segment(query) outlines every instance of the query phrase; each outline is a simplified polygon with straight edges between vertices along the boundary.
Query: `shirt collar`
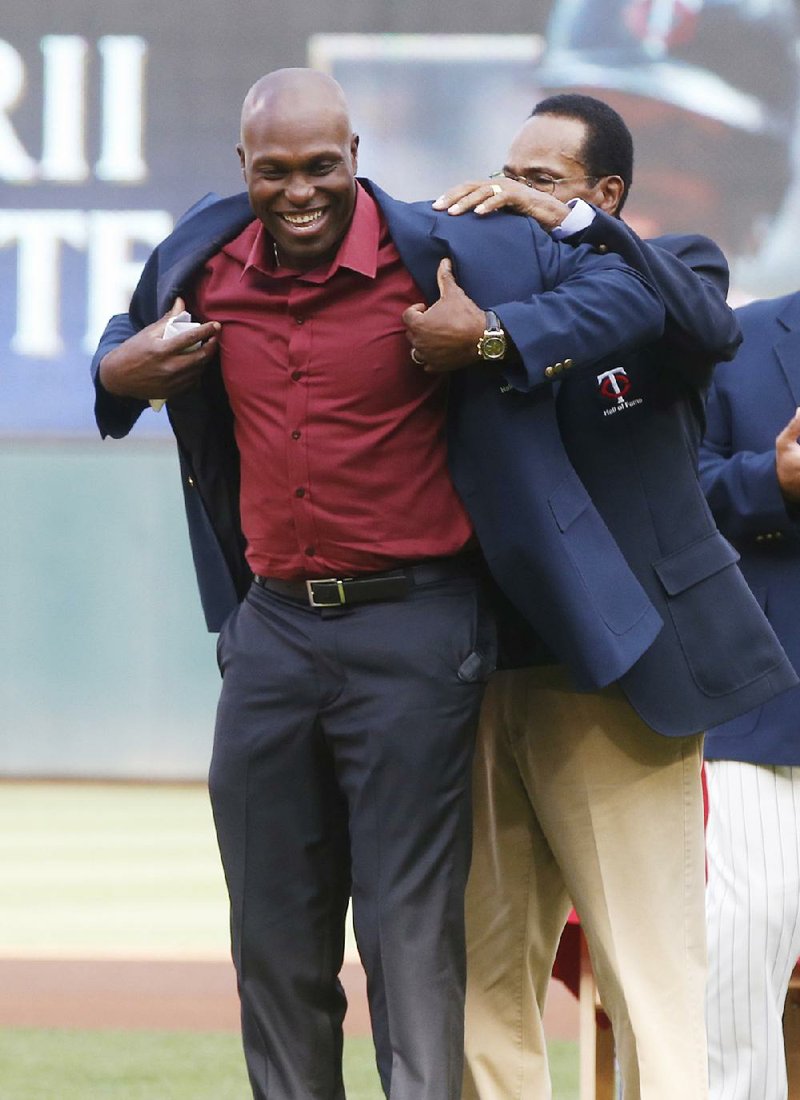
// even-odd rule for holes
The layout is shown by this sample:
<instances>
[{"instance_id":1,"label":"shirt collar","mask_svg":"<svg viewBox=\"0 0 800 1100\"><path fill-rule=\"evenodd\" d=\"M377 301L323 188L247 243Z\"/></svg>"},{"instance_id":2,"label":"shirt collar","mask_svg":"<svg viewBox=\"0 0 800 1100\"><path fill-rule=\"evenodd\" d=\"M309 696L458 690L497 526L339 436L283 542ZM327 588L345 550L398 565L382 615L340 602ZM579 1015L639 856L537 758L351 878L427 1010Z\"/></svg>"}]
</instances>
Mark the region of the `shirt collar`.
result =
<instances>
[{"instance_id":1,"label":"shirt collar","mask_svg":"<svg viewBox=\"0 0 800 1100\"><path fill-rule=\"evenodd\" d=\"M343 267L370 278L375 278L378 264L378 254L381 231L381 218L376 202L356 180L356 197L353 215L351 222L335 256L328 264L305 272L276 271L274 259L273 240L262 224L258 222L258 227L242 271L242 277L252 268L271 277L292 274L299 278L312 283L324 283Z\"/></svg>"}]
</instances>

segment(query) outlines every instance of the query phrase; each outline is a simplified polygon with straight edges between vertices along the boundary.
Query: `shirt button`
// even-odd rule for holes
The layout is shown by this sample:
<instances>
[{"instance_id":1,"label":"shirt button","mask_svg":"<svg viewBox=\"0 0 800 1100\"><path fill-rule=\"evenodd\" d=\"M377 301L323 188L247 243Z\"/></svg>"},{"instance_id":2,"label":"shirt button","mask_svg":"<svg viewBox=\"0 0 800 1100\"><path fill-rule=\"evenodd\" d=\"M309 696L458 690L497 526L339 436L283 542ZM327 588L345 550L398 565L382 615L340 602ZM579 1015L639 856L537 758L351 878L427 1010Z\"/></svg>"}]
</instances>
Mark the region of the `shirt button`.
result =
<instances>
[{"instance_id":1,"label":"shirt button","mask_svg":"<svg viewBox=\"0 0 800 1100\"><path fill-rule=\"evenodd\" d=\"M305 555L310 556L314 556L316 552L315 546L307 546L304 551Z\"/></svg>"},{"instance_id":2,"label":"shirt button","mask_svg":"<svg viewBox=\"0 0 800 1100\"><path fill-rule=\"evenodd\" d=\"M303 375L303 372L299 370L294 370L291 375L291 379L294 381L297 381L301 379Z\"/></svg>"},{"instance_id":3,"label":"shirt button","mask_svg":"<svg viewBox=\"0 0 800 1100\"><path fill-rule=\"evenodd\" d=\"M302 315L297 315L299 316L295 316L294 320L297 325L301 325L304 323L305 319Z\"/></svg>"},{"instance_id":4,"label":"shirt button","mask_svg":"<svg viewBox=\"0 0 800 1100\"><path fill-rule=\"evenodd\" d=\"M298 430L293 430L291 434L291 438L294 440L298 440L301 436L301 432Z\"/></svg>"},{"instance_id":5,"label":"shirt button","mask_svg":"<svg viewBox=\"0 0 800 1100\"><path fill-rule=\"evenodd\" d=\"M295 490L295 497L301 498L305 496L306 491L304 487L300 487Z\"/></svg>"}]
</instances>

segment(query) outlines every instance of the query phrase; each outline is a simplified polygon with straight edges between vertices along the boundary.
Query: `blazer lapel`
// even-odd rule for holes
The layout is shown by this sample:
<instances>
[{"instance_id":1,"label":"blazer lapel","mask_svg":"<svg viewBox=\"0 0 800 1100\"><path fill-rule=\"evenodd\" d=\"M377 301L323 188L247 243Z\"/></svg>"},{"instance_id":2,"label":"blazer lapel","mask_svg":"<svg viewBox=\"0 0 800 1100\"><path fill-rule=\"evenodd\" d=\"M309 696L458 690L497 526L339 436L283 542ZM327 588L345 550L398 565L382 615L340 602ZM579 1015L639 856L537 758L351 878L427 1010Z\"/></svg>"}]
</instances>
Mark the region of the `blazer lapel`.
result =
<instances>
[{"instance_id":1,"label":"blazer lapel","mask_svg":"<svg viewBox=\"0 0 800 1100\"><path fill-rule=\"evenodd\" d=\"M414 279L428 304L435 302L439 297L436 273L440 260L448 255L447 243L432 236L436 225L436 217L430 205L424 202L406 203L392 198L371 181L361 178L360 182L376 200L386 220L390 234L404 264Z\"/></svg>"},{"instance_id":2,"label":"blazer lapel","mask_svg":"<svg viewBox=\"0 0 800 1100\"><path fill-rule=\"evenodd\" d=\"M774 349L789 386L795 406L800 406L800 302L794 294L787 307L780 315L778 321L783 331L775 341Z\"/></svg>"},{"instance_id":3,"label":"blazer lapel","mask_svg":"<svg viewBox=\"0 0 800 1100\"><path fill-rule=\"evenodd\" d=\"M181 220L174 231L164 268L158 275L157 286L157 300L159 315L167 311L177 295L181 293L189 276L193 275L206 260L220 250L223 245L237 236L254 217L247 194L243 193L205 206Z\"/></svg>"}]
</instances>

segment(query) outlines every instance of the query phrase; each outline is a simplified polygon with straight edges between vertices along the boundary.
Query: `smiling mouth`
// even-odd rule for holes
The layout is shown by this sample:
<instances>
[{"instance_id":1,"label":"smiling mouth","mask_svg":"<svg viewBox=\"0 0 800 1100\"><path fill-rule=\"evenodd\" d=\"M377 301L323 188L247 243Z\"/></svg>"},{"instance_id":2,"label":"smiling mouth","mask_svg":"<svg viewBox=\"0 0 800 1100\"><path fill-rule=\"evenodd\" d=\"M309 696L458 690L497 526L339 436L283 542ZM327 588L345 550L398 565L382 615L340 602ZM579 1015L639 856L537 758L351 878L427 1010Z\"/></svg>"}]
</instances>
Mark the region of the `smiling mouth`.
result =
<instances>
[{"instance_id":1,"label":"smiling mouth","mask_svg":"<svg viewBox=\"0 0 800 1100\"><path fill-rule=\"evenodd\" d=\"M297 229L304 229L309 228L315 225L321 220L325 213L323 208L308 212L288 213L282 212L277 215L285 224Z\"/></svg>"}]
</instances>

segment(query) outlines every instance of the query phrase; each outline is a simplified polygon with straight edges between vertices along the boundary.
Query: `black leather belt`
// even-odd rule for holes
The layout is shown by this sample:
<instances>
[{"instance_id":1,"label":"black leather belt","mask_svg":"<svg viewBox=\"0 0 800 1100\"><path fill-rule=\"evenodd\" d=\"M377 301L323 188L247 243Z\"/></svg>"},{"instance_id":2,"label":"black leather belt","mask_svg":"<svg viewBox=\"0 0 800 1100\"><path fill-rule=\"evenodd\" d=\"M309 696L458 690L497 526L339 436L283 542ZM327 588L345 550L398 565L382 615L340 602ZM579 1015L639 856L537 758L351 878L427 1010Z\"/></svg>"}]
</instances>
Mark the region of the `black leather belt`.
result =
<instances>
[{"instance_id":1,"label":"black leather belt","mask_svg":"<svg viewBox=\"0 0 800 1100\"><path fill-rule=\"evenodd\" d=\"M254 582L268 591L305 603L314 608L337 607L379 601L398 601L406 598L412 586L434 583L461 575L474 575L476 571L476 558L464 555L459 557L415 564L387 572L368 574L357 577L339 577L292 581L254 575Z\"/></svg>"}]
</instances>

